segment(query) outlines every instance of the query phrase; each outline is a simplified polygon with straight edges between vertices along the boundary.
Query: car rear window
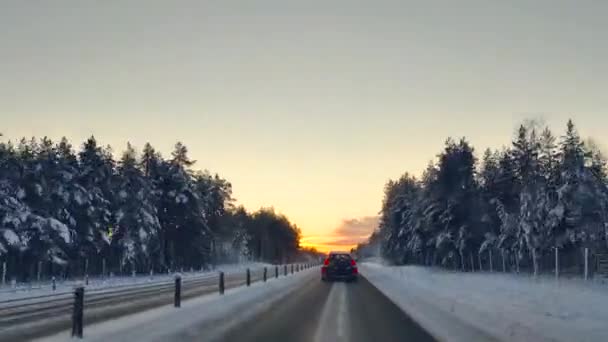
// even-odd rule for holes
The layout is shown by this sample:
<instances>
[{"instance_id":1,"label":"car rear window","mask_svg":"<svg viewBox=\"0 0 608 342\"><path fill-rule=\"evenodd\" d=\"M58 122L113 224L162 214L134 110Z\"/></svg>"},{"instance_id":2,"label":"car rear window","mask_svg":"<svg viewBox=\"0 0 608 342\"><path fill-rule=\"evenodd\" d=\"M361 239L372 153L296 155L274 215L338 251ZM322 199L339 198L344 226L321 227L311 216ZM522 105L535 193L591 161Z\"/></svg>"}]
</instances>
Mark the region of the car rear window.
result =
<instances>
[{"instance_id":1,"label":"car rear window","mask_svg":"<svg viewBox=\"0 0 608 342\"><path fill-rule=\"evenodd\" d=\"M345 260L349 261L351 259L350 255L346 254L331 254L330 257L331 260L337 261L341 260Z\"/></svg>"}]
</instances>

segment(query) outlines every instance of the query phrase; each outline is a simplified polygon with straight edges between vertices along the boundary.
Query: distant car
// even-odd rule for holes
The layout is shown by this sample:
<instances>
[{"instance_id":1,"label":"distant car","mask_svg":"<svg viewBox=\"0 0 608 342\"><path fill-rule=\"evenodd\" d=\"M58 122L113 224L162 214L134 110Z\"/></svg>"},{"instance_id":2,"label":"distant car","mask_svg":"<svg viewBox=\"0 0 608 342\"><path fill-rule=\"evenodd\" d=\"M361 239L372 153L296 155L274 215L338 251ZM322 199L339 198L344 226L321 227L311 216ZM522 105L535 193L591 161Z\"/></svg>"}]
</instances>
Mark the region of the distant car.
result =
<instances>
[{"instance_id":1,"label":"distant car","mask_svg":"<svg viewBox=\"0 0 608 342\"><path fill-rule=\"evenodd\" d=\"M343 280L352 281L357 281L358 277L358 270L356 262L350 254L346 252L330 252L327 258L325 259L324 264L321 269L321 277L323 281Z\"/></svg>"}]
</instances>

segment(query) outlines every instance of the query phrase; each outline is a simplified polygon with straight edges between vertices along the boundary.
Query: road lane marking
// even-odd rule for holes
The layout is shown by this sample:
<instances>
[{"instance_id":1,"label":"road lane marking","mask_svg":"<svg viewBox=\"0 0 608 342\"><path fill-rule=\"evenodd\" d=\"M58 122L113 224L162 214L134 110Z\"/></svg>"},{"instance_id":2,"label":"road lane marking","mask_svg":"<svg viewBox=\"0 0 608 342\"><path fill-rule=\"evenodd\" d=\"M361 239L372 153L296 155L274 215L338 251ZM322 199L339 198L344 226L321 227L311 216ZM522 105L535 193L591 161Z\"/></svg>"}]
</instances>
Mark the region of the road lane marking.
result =
<instances>
[{"instance_id":1,"label":"road lane marking","mask_svg":"<svg viewBox=\"0 0 608 342\"><path fill-rule=\"evenodd\" d=\"M337 284L339 287L338 305L337 322L337 333L339 341L348 341L347 336L348 331L347 330L345 321L348 313L347 309L346 290L347 292L346 284L342 283Z\"/></svg>"},{"instance_id":2,"label":"road lane marking","mask_svg":"<svg viewBox=\"0 0 608 342\"><path fill-rule=\"evenodd\" d=\"M326 334L331 333L331 329L327 326L329 321L332 319L332 310L333 306L332 304L336 287L334 285L336 284L331 284L331 288L329 294L325 303L323 307L322 313L315 334L314 342L328 342L332 340L332 336L329 336Z\"/></svg>"},{"instance_id":3,"label":"road lane marking","mask_svg":"<svg viewBox=\"0 0 608 342\"><path fill-rule=\"evenodd\" d=\"M333 283L331 286L330 292L324 305L314 339L315 342L346 342L349 340L348 321L348 316L347 285L343 283Z\"/></svg>"}]
</instances>

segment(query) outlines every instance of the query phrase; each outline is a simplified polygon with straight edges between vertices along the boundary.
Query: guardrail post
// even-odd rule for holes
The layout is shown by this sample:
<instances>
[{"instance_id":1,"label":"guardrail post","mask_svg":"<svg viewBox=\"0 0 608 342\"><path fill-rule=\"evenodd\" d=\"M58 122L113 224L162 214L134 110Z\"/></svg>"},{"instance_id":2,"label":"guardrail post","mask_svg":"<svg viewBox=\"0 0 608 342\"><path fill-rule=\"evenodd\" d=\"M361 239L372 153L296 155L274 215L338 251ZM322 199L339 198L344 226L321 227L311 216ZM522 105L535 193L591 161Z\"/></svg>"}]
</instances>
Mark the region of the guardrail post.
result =
<instances>
[{"instance_id":1,"label":"guardrail post","mask_svg":"<svg viewBox=\"0 0 608 342\"><path fill-rule=\"evenodd\" d=\"M278 278L279 277L279 273L278 266L275 265L275 278Z\"/></svg>"},{"instance_id":2,"label":"guardrail post","mask_svg":"<svg viewBox=\"0 0 608 342\"><path fill-rule=\"evenodd\" d=\"M89 278L88 274L85 274L85 285L87 285L88 287L89 283Z\"/></svg>"},{"instance_id":3,"label":"guardrail post","mask_svg":"<svg viewBox=\"0 0 608 342\"><path fill-rule=\"evenodd\" d=\"M84 286L79 286L75 288L74 295L74 301L72 323L72 331L71 336L81 338L83 337L83 320L84 298Z\"/></svg>"},{"instance_id":4,"label":"guardrail post","mask_svg":"<svg viewBox=\"0 0 608 342\"><path fill-rule=\"evenodd\" d=\"M56 289L56 279L54 275L52 278L52 291L55 291Z\"/></svg>"},{"instance_id":5,"label":"guardrail post","mask_svg":"<svg viewBox=\"0 0 608 342\"><path fill-rule=\"evenodd\" d=\"M224 272L220 272L219 275L219 294L222 295L224 294L224 289L225 291L224 284Z\"/></svg>"},{"instance_id":6,"label":"guardrail post","mask_svg":"<svg viewBox=\"0 0 608 342\"><path fill-rule=\"evenodd\" d=\"M175 276L175 287L174 306L177 308L181 307L181 274L180 276L179 274Z\"/></svg>"},{"instance_id":7,"label":"guardrail post","mask_svg":"<svg viewBox=\"0 0 608 342\"><path fill-rule=\"evenodd\" d=\"M287 276L288 272L287 265L284 265L284 275Z\"/></svg>"},{"instance_id":8,"label":"guardrail post","mask_svg":"<svg viewBox=\"0 0 608 342\"><path fill-rule=\"evenodd\" d=\"M268 268L264 267L263 274L263 281L266 282L267 280L267 269Z\"/></svg>"},{"instance_id":9,"label":"guardrail post","mask_svg":"<svg viewBox=\"0 0 608 342\"><path fill-rule=\"evenodd\" d=\"M294 266L295 265L291 264L291 274L295 273L294 272Z\"/></svg>"},{"instance_id":10,"label":"guardrail post","mask_svg":"<svg viewBox=\"0 0 608 342\"><path fill-rule=\"evenodd\" d=\"M246 270L246 285L249 286L251 285L251 279L250 270L248 267Z\"/></svg>"}]
</instances>

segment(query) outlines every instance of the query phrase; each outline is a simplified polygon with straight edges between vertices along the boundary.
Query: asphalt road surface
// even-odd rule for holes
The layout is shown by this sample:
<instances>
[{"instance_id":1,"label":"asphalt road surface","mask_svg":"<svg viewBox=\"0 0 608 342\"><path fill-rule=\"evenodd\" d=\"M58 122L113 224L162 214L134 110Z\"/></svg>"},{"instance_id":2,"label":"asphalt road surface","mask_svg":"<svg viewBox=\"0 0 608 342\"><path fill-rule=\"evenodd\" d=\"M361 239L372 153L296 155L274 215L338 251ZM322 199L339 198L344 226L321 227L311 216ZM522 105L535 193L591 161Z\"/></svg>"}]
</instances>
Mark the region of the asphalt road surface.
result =
<instances>
[{"instance_id":1,"label":"asphalt road surface","mask_svg":"<svg viewBox=\"0 0 608 342\"><path fill-rule=\"evenodd\" d=\"M319 279L308 277L306 284L276 305L236 327L223 337L222 341L264 341L317 342L366 341L379 342L402 341L414 341L418 342L435 341L432 337L366 280L362 276L357 283L338 282L326 283L321 281L319 275Z\"/></svg>"}]
</instances>

